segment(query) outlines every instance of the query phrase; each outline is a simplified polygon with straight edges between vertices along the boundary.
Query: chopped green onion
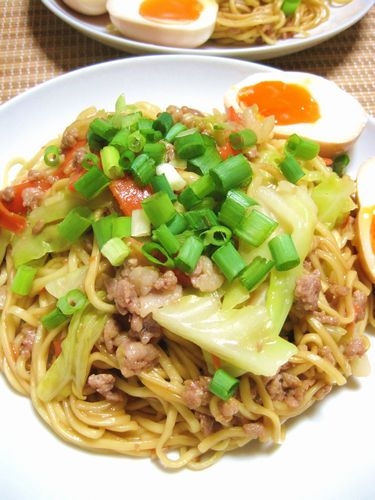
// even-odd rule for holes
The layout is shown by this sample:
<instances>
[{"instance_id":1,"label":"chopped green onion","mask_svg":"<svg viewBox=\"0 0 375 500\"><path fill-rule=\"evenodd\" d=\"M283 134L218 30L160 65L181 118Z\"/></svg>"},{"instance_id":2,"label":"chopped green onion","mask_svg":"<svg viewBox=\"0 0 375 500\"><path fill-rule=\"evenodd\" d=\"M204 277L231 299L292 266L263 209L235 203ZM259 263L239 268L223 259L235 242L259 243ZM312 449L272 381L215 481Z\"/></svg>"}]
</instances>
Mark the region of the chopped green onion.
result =
<instances>
[{"instance_id":1,"label":"chopped green onion","mask_svg":"<svg viewBox=\"0 0 375 500\"><path fill-rule=\"evenodd\" d=\"M139 120L138 125L138 129L145 138L147 142L151 142L153 143L162 139L162 134L160 131L153 128L153 120L147 118L143 118Z\"/></svg>"},{"instance_id":2,"label":"chopped green onion","mask_svg":"<svg viewBox=\"0 0 375 500\"><path fill-rule=\"evenodd\" d=\"M182 159L190 159L199 156L203 154L205 150L205 145L204 140L201 133L197 131L189 129L186 133L180 133L175 139L174 143L175 151L178 157Z\"/></svg>"},{"instance_id":3,"label":"chopped green onion","mask_svg":"<svg viewBox=\"0 0 375 500\"><path fill-rule=\"evenodd\" d=\"M177 122L170 128L165 137L165 140L171 143L173 143L176 137L182 132L186 131L187 127L182 123L181 122Z\"/></svg>"},{"instance_id":4,"label":"chopped green onion","mask_svg":"<svg viewBox=\"0 0 375 500\"><path fill-rule=\"evenodd\" d=\"M275 266L277 270L282 271L286 271L295 267L300 263L300 258L297 251L293 241L291 235L286 233L283 233L276 236L269 241L268 244L272 257L275 262Z\"/></svg>"},{"instance_id":5,"label":"chopped green onion","mask_svg":"<svg viewBox=\"0 0 375 500\"><path fill-rule=\"evenodd\" d=\"M100 152L100 155L104 174L109 178L112 179L118 178L123 176L123 170L119 163L120 157L120 153L116 147L111 145L107 145L102 148Z\"/></svg>"},{"instance_id":6,"label":"chopped green onion","mask_svg":"<svg viewBox=\"0 0 375 500\"><path fill-rule=\"evenodd\" d=\"M162 224L152 232L154 236L160 243L169 255L173 255L177 253L181 245L179 241L167 225Z\"/></svg>"},{"instance_id":7,"label":"chopped green onion","mask_svg":"<svg viewBox=\"0 0 375 500\"><path fill-rule=\"evenodd\" d=\"M233 230L237 236L251 245L257 247L261 245L271 234L278 225L278 222L256 209L253 209L247 216L243 218L239 226Z\"/></svg>"},{"instance_id":8,"label":"chopped green onion","mask_svg":"<svg viewBox=\"0 0 375 500\"><path fill-rule=\"evenodd\" d=\"M184 205L185 208L189 209L214 192L216 188L215 182L209 174L205 174L193 182L188 186L180 193L179 198L180 203Z\"/></svg>"},{"instance_id":9,"label":"chopped green onion","mask_svg":"<svg viewBox=\"0 0 375 500\"><path fill-rule=\"evenodd\" d=\"M82 206L72 208L61 222L57 224L57 228L61 236L67 240L71 242L77 241L91 225L92 221L92 212L88 207Z\"/></svg>"},{"instance_id":10,"label":"chopped green onion","mask_svg":"<svg viewBox=\"0 0 375 500\"><path fill-rule=\"evenodd\" d=\"M301 137L296 134L292 134L288 139L285 145L285 149L287 153L299 159L304 160L311 160L316 157L319 153L320 147L319 143L309 139L305 139Z\"/></svg>"},{"instance_id":11,"label":"chopped green onion","mask_svg":"<svg viewBox=\"0 0 375 500\"><path fill-rule=\"evenodd\" d=\"M223 224L229 227L233 230L239 228L240 225L246 214L249 207L256 204L256 201L251 198L241 191L233 189L228 192L224 201L222 204L218 213L218 220Z\"/></svg>"},{"instance_id":12,"label":"chopped green onion","mask_svg":"<svg viewBox=\"0 0 375 500\"><path fill-rule=\"evenodd\" d=\"M176 212L175 216L167 223L167 226L174 235L179 234L183 232L187 227L187 222L183 214Z\"/></svg>"},{"instance_id":13,"label":"chopped green onion","mask_svg":"<svg viewBox=\"0 0 375 500\"><path fill-rule=\"evenodd\" d=\"M189 211L184 214L189 227L194 230L201 231L209 228L217 224L217 217L215 213L210 209L206 208L201 208L203 209L198 209Z\"/></svg>"},{"instance_id":14,"label":"chopped green onion","mask_svg":"<svg viewBox=\"0 0 375 500\"><path fill-rule=\"evenodd\" d=\"M166 155L166 147L164 143L162 142L158 142L154 143L146 143L142 151L155 161L155 164L158 165L163 162L165 161Z\"/></svg>"},{"instance_id":15,"label":"chopped green onion","mask_svg":"<svg viewBox=\"0 0 375 500\"><path fill-rule=\"evenodd\" d=\"M125 150L128 146L128 140L130 133L131 132L127 129L123 128L116 133L110 142L109 145L114 146L117 148L120 153Z\"/></svg>"},{"instance_id":16,"label":"chopped green onion","mask_svg":"<svg viewBox=\"0 0 375 500\"><path fill-rule=\"evenodd\" d=\"M120 167L125 171L129 170L131 165L134 160L136 156L135 153L128 149L121 152L119 162Z\"/></svg>"},{"instance_id":17,"label":"chopped green onion","mask_svg":"<svg viewBox=\"0 0 375 500\"><path fill-rule=\"evenodd\" d=\"M156 172L155 161L146 154L143 153L136 157L130 166L130 171L135 180L139 185L144 186L150 183L151 179L155 176Z\"/></svg>"},{"instance_id":18,"label":"chopped green onion","mask_svg":"<svg viewBox=\"0 0 375 500\"><path fill-rule=\"evenodd\" d=\"M237 151L246 149L251 147L255 145L257 141L257 135L253 130L249 129L245 129L238 132L234 132L229 135L229 141L233 149Z\"/></svg>"},{"instance_id":19,"label":"chopped green onion","mask_svg":"<svg viewBox=\"0 0 375 500\"><path fill-rule=\"evenodd\" d=\"M229 374L221 368L215 371L213 376L209 384L209 389L212 393L218 397L223 400L227 400L232 397L235 393L239 385L239 380Z\"/></svg>"},{"instance_id":20,"label":"chopped green onion","mask_svg":"<svg viewBox=\"0 0 375 500\"><path fill-rule=\"evenodd\" d=\"M154 191L154 192L163 191L167 193L171 201L175 201L177 200L177 196L174 192L165 175L166 174L161 174L159 175L155 175L151 180L151 185Z\"/></svg>"},{"instance_id":21,"label":"chopped green onion","mask_svg":"<svg viewBox=\"0 0 375 500\"><path fill-rule=\"evenodd\" d=\"M175 264L178 268L187 273L193 272L203 251L204 247L203 243L197 236L191 235L183 242L181 247L175 259Z\"/></svg>"},{"instance_id":22,"label":"chopped green onion","mask_svg":"<svg viewBox=\"0 0 375 500\"><path fill-rule=\"evenodd\" d=\"M93 153L87 152L89 153L86 153L83 159L81 164L84 169L88 170L93 167L95 166L98 167L99 165L99 159L97 155Z\"/></svg>"},{"instance_id":23,"label":"chopped green onion","mask_svg":"<svg viewBox=\"0 0 375 500\"><path fill-rule=\"evenodd\" d=\"M145 199L141 202L143 210L153 226L157 227L162 224L169 222L173 218L176 213L176 210L174 206L167 193L163 191L159 191L154 193Z\"/></svg>"},{"instance_id":24,"label":"chopped green onion","mask_svg":"<svg viewBox=\"0 0 375 500\"><path fill-rule=\"evenodd\" d=\"M131 225L132 221L130 216L120 216L118 217L114 217L112 223L112 237L126 238L131 236Z\"/></svg>"},{"instance_id":25,"label":"chopped green onion","mask_svg":"<svg viewBox=\"0 0 375 500\"><path fill-rule=\"evenodd\" d=\"M213 178L221 192L226 192L233 188L239 187L251 181L252 175L252 168L249 161L247 159L242 153L234 156L229 157L221 162L210 170L209 173Z\"/></svg>"},{"instance_id":26,"label":"chopped green onion","mask_svg":"<svg viewBox=\"0 0 375 500\"><path fill-rule=\"evenodd\" d=\"M242 285L250 292L254 290L266 277L270 271L274 266L274 262L265 258L260 256L256 256L244 269L241 273L239 279Z\"/></svg>"},{"instance_id":27,"label":"chopped green onion","mask_svg":"<svg viewBox=\"0 0 375 500\"><path fill-rule=\"evenodd\" d=\"M232 236L232 231L228 227L220 225L215 225L205 231L201 234L202 239L205 246L213 245L216 246L221 246L229 242Z\"/></svg>"},{"instance_id":28,"label":"chopped green onion","mask_svg":"<svg viewBox=\"0 0 375 500\"><path fill-rule=\"evenodd\" d=\"M51 167L55 167L59 165L60 163L60 152L59 148L55 145L50 145L45 149L44 156L44 162L47 166Z\"/></svg>"},{"instance_id":29,"label":"chopped green onion","mask_svg":"<svg viewBox=\"0 0 375 500\"><path fill-rule=\"evenodd\" d=\"M335 158L334 159L332 165L332 169L340 178L344 175L346 168L348 165L350 161L350 156L346 153L342 153L344 154L341 154Z\"/></svg>"},{"instance_id":30,"label":"chopped green onion","mask_svg":"<svg viewBox=\"0 0 375 500\"><path fill-rule=\"evenodd\" d=\"M284 1L281 6L281 10L283 11L286 16L293 15L296 11L301 2L301 0L284 0Z\"/></svg>"},{"instance_id":31,"label":"chopped green onion","mask_svg":"<svg viewBox=\"0 0 375 500\"><path fill-rule=\"evenodd\" d=\"M101 249L101 253L106 257L113 266L120 266L128 256L130 253L130 249L126 243L122 239L118 237L113 237L104 244Z\"/></svg>"},{"instance_id":32,"label":"chopped green onion","mask_svg":"<svg viewBox=\"0 0 375 500\"><path fill-rule=\"evenodd\" d=\"M171 114L167 112L161 112L154 121L152 127L156 130L160 131L161 132L163 137L167 136L166 135L173 125L174 122Z\"/></svg>"},{"instance_id":33,"label":"chopped green onion","mask_svg":"<svg viewBox=\"0 0 375 500\"><path fill-rule=\"evenodd\" d=\"M65 315L69 316L82 309L86 305L88 300L85 294L81 290L77 289L72 289L63 296L58 299L56 304L58 309Z\"/></svg>"},{"instance_id":34,"label":"chopped green onion","mask_svg":"<svg viewBox=\"0 0 375 500\"><path fill-rule=\"evenodd\" d=\"M174 268L175 264L173 260L170 256L165 248L161 245L157 243L153 242L147 242L142 245L141 250L143 254L148 260L154 264L165 267Z\"/></svg>"},{"instance_id":35,"label":"chopped green onion","mask_svg":"<svg viewBox=\"0 0 375 500\"><path fill-rule=\"evenodd\" d=\"M284 159L279 163L279 167L286 179L290 182L296 184L305 174L298 161L292 156L286 155Z\"/></svg>"},{"instance_id":36,"label":"chopped green onion","mask_svg":"<svg viewBox=\"0 0 375 500\"><path fill-rule=\"evenodd\" d=\"M112 214L107 216L99 218L92 223L92 226L94 234L95 240L100 250L105 243L113 237L113 222L116 216Z\"/></svg>"},{"instance_id":37,"label":"chopped green onion","mask_svg":"<svg viewBox=\"0 0 375 500\"><path fill-rule=\"evenodd\" d=\"M215 145L211 146L207 146L203 154L199 156L193 158L189 160L189 166L193 171L197 171L201 174L206 174L212 168L219 164L222 160L220 155Z\"/></svg>"},{"instance_id":38,"label":"chopped green onion","mask_svg":"<svg viewBox=\"0 0 375 500\"><path fill-rule=\"evenodd\" d=\"M74 183L74 187L76 191L80 193L84 198L88 199L92 199L105 189L110 183L110 179L97 167L92 167L82 176Z\"/></svg>"},{"instance_id":39,"label":"chopped green onion","mask_svg":"<svg viewBox=\"0 0 375 500\"><path fill-rule=\"evenodd\" d=\"M139 111L135 111L137 112L130 113L122 117L121 127L124 128L129 129L129 131L135 131L137 127L138 122L142 117L142 113Z\"/></svg>"},{"instance_id":40,"label":"chopped green onion","mask_svg":"<svg viewBox=\"0 0 375 500\"><path fill-rule=\"evenodd\" d=\"M41 322L44 327L48 330L50 330L59 326L69 319L69 316L65 315L61 310L56 307L51 311L47 314L42 317L41 318Z\"/></svg>"},{"instance_id":41,"label":"chopped green onion","mask_svg":"<svg viewBox=\"0 0 375 500\"><path fill-rule=\"evenodd\" d=\"M117 131L113 126L111 122L105 119L101 118L95 118L90 124L89 128L89 132L98 138L103 139L108 143L112 140Z\"/></svg>"},{"instance_id":42,"label":"chopped green onion","mask_svg":"<svg viewBox=\"0 0 375 500\"><path fill-rule=\"evenodd\" d=\"M11 285L11 289L13 293L15 293L19 295L26 296L30 293L35 275L36 275L37 269L29 265L23 264L17 268Z\"/></svg>"},{"instance_id":43,"label":"chopped green onion","mask_svg":"<svg viewBox=\"0 0 375 500\"><path fill-rule=\"evenodd\" d=\"M217 265L228 281L231 281L238 276L245 266L245 263L233 243L229 241L229 242L215 250L211 256L213 262Z\"/></svg>"},{"instance_id":44,"label":"chopped green onion","mask_svg":"<svg viewBox=\"0 0 375 500\"><path fill-rule=\"evenodd\" d=\"M136 130L129 135L128 140L128 146L129 150L135 153L140 153L143 149L146 143L146 138L142 135L140 131Z\"/></svg>"}]
</instances>

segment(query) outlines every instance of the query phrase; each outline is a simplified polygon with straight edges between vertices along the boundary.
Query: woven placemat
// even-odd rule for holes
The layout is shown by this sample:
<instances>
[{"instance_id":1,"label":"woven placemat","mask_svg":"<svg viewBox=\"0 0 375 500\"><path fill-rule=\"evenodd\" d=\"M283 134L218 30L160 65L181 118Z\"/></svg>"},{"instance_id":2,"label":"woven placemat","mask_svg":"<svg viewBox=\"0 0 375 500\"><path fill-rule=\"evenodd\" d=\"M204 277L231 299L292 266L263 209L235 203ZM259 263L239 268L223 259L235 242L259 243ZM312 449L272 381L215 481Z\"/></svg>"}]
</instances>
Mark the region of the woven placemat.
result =
<instances>
[{"instance_id":1,"label":"woven placemat","mask_svg":"<svg viewBox=\"0 0 375 500\"><path fill-rule=\"evenodd\" d=\"M130 56L126 53L109 47L88 37L72 28L53 14L38 0L0 0L0 76L1 102L4 102L41 82L75 69L96 63ZM334 81L358 98L368 112L375 116L375 7L372 7L364 18L347 30L324 43L304 51L274 59L266 60L260 62L282 69L308 71L324 76Z\"/></svg>"}]
</instances>

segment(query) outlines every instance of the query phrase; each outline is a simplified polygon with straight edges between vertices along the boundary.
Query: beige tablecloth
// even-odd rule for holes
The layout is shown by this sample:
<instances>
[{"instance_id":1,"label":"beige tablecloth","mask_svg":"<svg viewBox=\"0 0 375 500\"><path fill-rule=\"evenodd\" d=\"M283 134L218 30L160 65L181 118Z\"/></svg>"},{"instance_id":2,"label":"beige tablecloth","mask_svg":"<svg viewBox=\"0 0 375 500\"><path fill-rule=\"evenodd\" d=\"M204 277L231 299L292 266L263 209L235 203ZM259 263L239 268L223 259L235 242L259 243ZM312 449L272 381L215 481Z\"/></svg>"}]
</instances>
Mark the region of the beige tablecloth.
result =
<instances>
[{"instance_id":1,"label":"beige tablecloth","mask_svg":"<svg viewBox=\"0 0 375 500\"><path fill-rule=\"evenodd\" d=\"M71 70L96 63L131 56L131 55L104 45L80 33L53 14L38 0L0 0L0 75L1 103L39 83ZM329 78L357 97L370 114L375 115L375 7L373 6L364 18L344 32L317 46L294 54L264 61L262 63L288 70L310 71Z\"/></svg>"}]
</instances>

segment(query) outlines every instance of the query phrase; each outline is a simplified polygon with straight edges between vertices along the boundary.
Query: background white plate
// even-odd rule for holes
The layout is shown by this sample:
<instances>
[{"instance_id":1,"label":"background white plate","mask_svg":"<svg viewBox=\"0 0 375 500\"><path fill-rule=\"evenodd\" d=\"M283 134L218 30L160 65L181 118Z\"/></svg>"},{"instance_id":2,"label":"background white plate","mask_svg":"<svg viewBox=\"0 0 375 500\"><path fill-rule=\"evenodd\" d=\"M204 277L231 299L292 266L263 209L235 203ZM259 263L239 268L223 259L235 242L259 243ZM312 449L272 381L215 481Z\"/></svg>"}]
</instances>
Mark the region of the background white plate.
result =
<instances>
[{"instance_id":1,"label":"background white plate","mask_svg":"<svg viewBox=\"0 0 375 500\"><path fill-rule=\"evenodd\" d=\"M109 19L108 15L98 16L84 16L74 11L65 5L62 0L42 0L43 4L58 17L82 33L107 45L129 53L197 54L245 57L253 61L268 59L293 53L316 45L332 37L356 23L368 12L375 0L354 0L347 5L339 7L332 7L329 20L311 31L308 37L302 38L297 38L280 41L273 45L269 46L234 47L222 46L209 42L200 48L194 49L184 49L157 45L135 41L119 35L113 34L108 30Z\"/></svg>"},{"instance_id":2,"label":"background white plate","mask_svg":"<svg viewBox=\"0 0 375 500\"><path fill-rule=\"evenodd\" d=\"M375 378L374 374L366 378L359 379L336 391L306 414L289 423L285 444L278 447L264 447L254 444L227 456L211 468L200 472L166 472L147 459L140 460L89 453L65 444L48 430L32 409L29 400L13 393L0 376L0 497L4 500L95 500L135 497L171 500L192 498L201 499L205 493L215 500L224 500L240 494L246 498L257 500L281 499L296 500L373 500L375 496L375 411L374 406ZM211 57L160 55L120 60L89 67L51 80L2 105L0 109L1 135L0 166L14 156L33 154L47 140L63 130L83 108L93 104L111 109L117 96L124 93L128 101L146 99L162 106L170 104L195 106L209 112L213 107L222 108L222 96L227 87L255 71L269 71L267 67L241 61ZM375 121L372 117L353 151L353 171L363 159L375 154ZM375 367L375 353L373 347L370 351L370 363Z\"/></svg>"}]
</instances>

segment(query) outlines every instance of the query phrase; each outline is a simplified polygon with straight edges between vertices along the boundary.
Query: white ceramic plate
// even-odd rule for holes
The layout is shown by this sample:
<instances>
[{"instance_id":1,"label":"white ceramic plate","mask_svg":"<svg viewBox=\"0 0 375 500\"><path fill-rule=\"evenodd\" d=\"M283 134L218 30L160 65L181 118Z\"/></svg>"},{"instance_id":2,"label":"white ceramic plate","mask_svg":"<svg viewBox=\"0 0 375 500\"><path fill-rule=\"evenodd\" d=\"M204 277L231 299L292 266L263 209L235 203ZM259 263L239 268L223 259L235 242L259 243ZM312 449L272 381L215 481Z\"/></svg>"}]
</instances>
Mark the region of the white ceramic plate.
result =
<instances>
[{"instance_id":1,"label":"white ceramic plate","mask_svg":"<svg viewBox=\"0 0 375 500\"><path fill-rule=\"evenodd\" d=\"M293 53L316 45L332 37L356 23L368 12L375 0L354 0L346 6L332 7L329 20L311 31L307 37L302 37L281 41L271 46L232 47L228 46L222 46L209 42L198 49L183 49L138 42L120 35L112 34L108 29L109 19L108 15L96 16L87 16L81 15L66 6L62 0L42 0L42 3L58 17L82 33L107 45L132 54L146 53L173 54L199 54L244 57L253 61L268 59Z\"/></svg>"},{"instance_id":2,"label":"white ceramic plate","mask_svg":"<svg viewBox=\"0 0 375 500\"><path fill-rule=\"evenodd\" d=\"M373 500L375 496L375 483L373 479L375 468L375 411L374 406L375 374L359 379L336 391L304 415L290 422L284 444L278 447L264 447L254 444L227 456L211 468L200 472L166 472L147 459L140 460L89 453L64 443L48 430L32 409L29 400L14 393L0 376L0 497L5 500L95 500L125 498L130 495L142 498L180 499L201 498L206 491L214 500L226 500L239 493L255 500L283 499L294 500ZM267 67L252 63L212 57L153 55L101 64L76 71L45 83L2 105L0 109L1 134L0 165L16 155L28 156L37 151L44 142L63 130L81 110L90 105L112 109L116 98L123 92L128 101L146 99L162 106L170 104L193 106L207 111L222 107L222 96L227 87L255 71L269 71ZM366 158L375 154L375 120L370 118L365 131L352 151L352 172ZM375 351L370 349L370 362L375 368Z\"/></svg>"}]
</instances>

